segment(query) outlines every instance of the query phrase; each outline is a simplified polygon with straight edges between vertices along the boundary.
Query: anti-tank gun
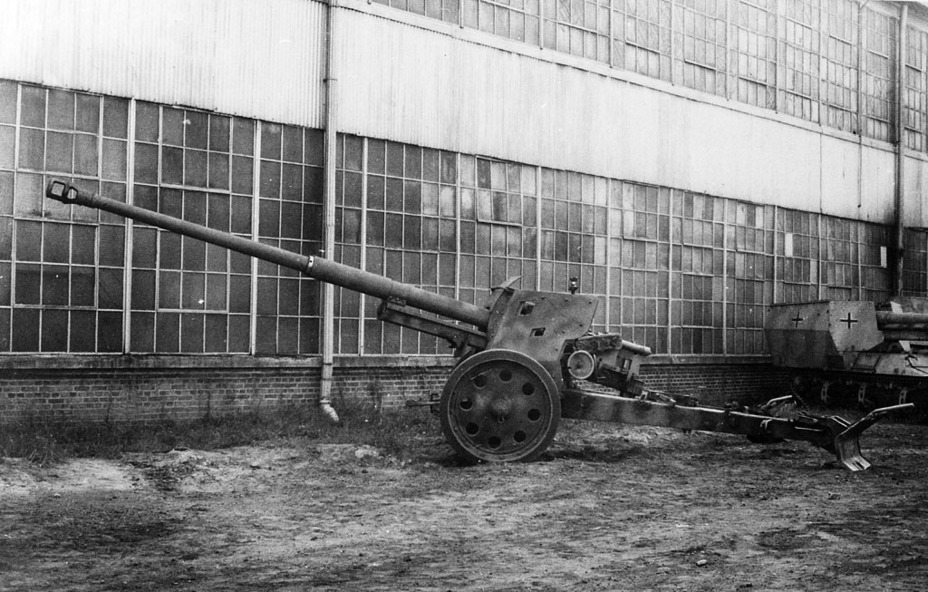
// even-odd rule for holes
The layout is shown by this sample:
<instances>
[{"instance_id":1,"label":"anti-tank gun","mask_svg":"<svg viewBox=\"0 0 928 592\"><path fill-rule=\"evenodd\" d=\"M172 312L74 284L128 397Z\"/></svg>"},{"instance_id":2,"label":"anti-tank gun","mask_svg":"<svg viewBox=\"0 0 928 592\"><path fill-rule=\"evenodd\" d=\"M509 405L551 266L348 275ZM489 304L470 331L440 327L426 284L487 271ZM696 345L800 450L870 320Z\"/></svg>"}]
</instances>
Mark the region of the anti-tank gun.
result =
<instances>
[{"instance_id":1,"label":"anti-tank gun","mask_svg":"<svg viewBox=\"0 0 928 592\"><path fill-rule=\"evenodd\" d=\"M451 343L459 359L440 394L439 411L442 430L451 447L469 461L529 461L539 456L551 443L562 418L596 420L743 434L754 440L798 439L808 441L832 451L852 471L870 466L859 451L858 434L895 407L876 410L853 425L841 418L806 415L790 419L745 410L701 406L691 397L674 397L646 390L638 375L640 360L652 353L648 347L624 340L618 333L596 334L590 332L598 301L589 295L514 289L512 283L492 289L485 306L476 306L325 259L295 253L97 195L87 195L61 181L51 181L45 195L64 203L95 208L226 248L298 271L312 278L383 299L377 315L381 320L431 334Z\"/></svg>"}]
</instances>

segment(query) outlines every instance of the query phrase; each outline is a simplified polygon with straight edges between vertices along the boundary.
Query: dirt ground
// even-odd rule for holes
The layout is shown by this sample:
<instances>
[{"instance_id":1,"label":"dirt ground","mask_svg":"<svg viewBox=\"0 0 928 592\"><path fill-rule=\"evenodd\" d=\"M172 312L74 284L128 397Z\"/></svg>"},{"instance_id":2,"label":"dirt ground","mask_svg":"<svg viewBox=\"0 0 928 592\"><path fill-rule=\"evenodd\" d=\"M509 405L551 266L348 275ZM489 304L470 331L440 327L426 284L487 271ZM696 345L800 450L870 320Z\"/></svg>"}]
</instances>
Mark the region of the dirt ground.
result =
<instances>
[{"instance_id":1,"label":"dirt ground","mask_svg":"<svg viewBox=\"0 0 928 592\"><path fill-rule=\"evenodd\" d=\"M764 590L867 591L928 589L928 426L879 424L863 435L862 444L874 467L856 474L839 467L829 454L803 442L753 446L742 437L564 421L554 444L540 461L528 464L462 466L439 435L437 420L434 434L417 437L402 456L391 456L369 446L301 441L212 451L176 450L160 454L132 454L119 460L77 459L52 468L38 468L23 461L0 459L0 590L188 590L192 591L261 590L644 590L725 591Z\"/></svg>"}]
</instances>

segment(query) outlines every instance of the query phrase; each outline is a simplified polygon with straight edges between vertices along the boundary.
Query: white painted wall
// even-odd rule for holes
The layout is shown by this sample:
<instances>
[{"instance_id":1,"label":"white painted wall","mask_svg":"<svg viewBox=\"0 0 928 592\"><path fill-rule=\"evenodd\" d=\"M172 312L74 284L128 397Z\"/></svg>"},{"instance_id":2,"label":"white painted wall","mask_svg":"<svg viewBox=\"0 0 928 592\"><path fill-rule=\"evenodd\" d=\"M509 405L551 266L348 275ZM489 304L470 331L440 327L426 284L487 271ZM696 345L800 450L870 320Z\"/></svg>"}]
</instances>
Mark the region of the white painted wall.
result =
<instances>
[{"instance_id":1,"label":"white painted wall","mask_svg":"<svg viewBox=\"0 0 928 592\"><path fill-rule=\"evenodd\" d=\"M306 0L3 0L0 12L0 77L22 81L200 108L321 128L323 108L322 78L325 4Z\"/></svg>"}]
</instances>

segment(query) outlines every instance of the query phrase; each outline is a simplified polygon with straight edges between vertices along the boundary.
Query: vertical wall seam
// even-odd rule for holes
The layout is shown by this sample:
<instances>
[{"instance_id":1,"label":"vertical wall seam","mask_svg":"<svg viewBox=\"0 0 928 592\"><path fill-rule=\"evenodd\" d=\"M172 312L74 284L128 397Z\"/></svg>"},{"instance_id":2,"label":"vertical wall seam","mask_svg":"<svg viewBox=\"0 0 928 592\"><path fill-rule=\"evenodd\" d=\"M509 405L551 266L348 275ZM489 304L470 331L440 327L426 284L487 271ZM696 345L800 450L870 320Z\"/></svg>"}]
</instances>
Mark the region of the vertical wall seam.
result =
<instances>
[{"instance_id":1,"label":"vertical wall seam","mask_svg":"<svg viewBox=\"0 0 928 592\"><path fill-rule=\"evenodd\" d=\"M263 129L261 120L256 120L253 128L254 132L253 145L254 154L252 174L253 180L252 192L253 196L251 219L251 240L259 241L259 228L261 167L262 135ZM250 322L249 339L249 353L253 356L257 354L257 336L258 324L257 319L258 309L257 305L258 295L258 263L257 259L252 258L250 262L250 279L251 293L249 315Z\"/></svg>"},{"instance_id":2,"label":"vertical wall seam","mask_svg":"<svg viewBox=\"0 0 928 592\"><path fill-rule=\"evenodd\" d=\"M126 218L125 223L126 236L124 240L125 250L124 254L123 303L123 352L128 354L131 350L131 331L132 303L131 294L133 282L133 267L132 263L134 238L134 221ZM126 199L128 204L135 205L134 187L135 183L135 150L137 111L138 100L132 98L128 103L127 126L127 182Z\"/></svg>"}]
</instances>

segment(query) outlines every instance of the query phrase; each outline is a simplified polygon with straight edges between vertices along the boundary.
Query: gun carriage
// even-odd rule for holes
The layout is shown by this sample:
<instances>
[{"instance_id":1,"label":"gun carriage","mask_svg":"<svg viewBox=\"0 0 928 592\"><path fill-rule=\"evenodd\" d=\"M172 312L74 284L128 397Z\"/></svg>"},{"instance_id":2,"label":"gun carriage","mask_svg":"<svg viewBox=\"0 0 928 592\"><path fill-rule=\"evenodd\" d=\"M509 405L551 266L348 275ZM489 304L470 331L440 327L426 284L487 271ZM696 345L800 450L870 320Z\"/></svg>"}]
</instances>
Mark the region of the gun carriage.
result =
<instances>
[{"instance_id":1,"label":"gun carriage","mask_svg":"<svg viewBox=\"0 0 928 592\"><path fill-rule=\"evenodd\" d=\"M810 442L836 454L839 461L853 471L867 468L870 464L860 453L858 435L882 416L905 405L875 410L853 425L840 417L804 415L791 419L769 415L767 411L784 400L776 399L756 412L699 405L693 397L667 395L647 390L639 377L640 360L652 353L648 347L624 340L619 333L591 333L598 299L588 295L515 289L512 281L492 289L484 306L476 306L319 257L301 255L98 195L86 195L62 181L51 181L45 195L64 203L95 208L220 246L298 271L315 279L383 299L377 315L382 320L440 337L453 347L458 360L441 392L438 408L443 435L459 455L472 462L528 461L537 458L551 444L562 418L606 421L748 435L753 441L796 439Z\"/></svg>"}]
</instances>

